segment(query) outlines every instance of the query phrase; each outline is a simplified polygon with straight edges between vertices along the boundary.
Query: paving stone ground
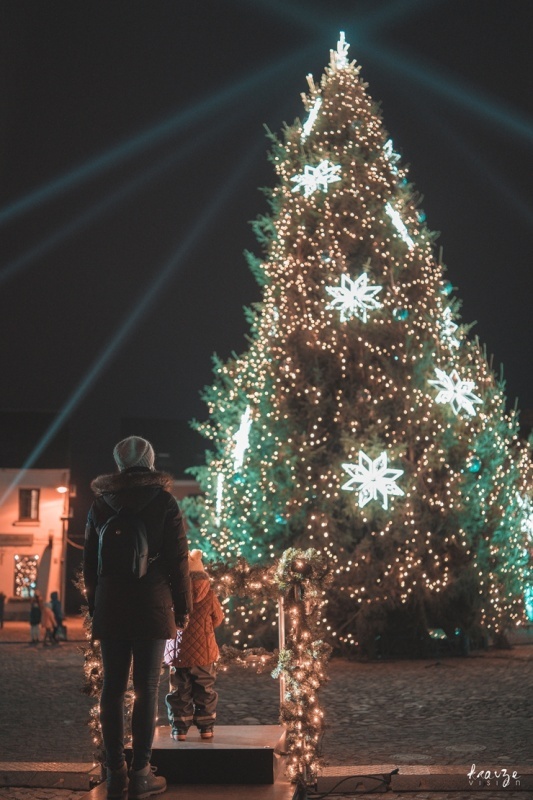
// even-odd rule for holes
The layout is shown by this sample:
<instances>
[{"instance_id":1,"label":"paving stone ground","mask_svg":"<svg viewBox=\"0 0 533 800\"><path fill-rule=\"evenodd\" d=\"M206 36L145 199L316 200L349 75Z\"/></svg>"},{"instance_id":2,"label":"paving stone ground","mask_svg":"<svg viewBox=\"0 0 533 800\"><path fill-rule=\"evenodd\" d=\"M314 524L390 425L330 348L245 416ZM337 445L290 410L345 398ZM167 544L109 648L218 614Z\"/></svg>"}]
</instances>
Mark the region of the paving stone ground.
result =
<instances>
[{"instance_id":1,"label":"paving stone ground","mask_svg":"<svg viewBox=\"0 0 533 800\"><path fill-rule=\"evenodd\" d=\"M533 764L533 644L516 644L511 651L488 651L461 658L421 661L395 661L363 663L336 658L329 663L330 680L320 694L328 723L322 746L327 765L391 764L464 765L513 767ZM28 645L26 625L6 622L0 634L0 761L31 761L92 762L92 748L87 723L91 700L82 694L82 642L70 641L54 648ZM278 722L279 688L269 675L232 667L217 677L219 696L218 724L274 724ZM83 792L53 789L28 789L0 787L0 800L81 800ZM396 795L403 800L464 800L465 794L420 792ZM466 796L486 800L525 800L526 793L486 791ZM160 694L160 723L166 723L164 700L167 678L163 673ZM70 623L71 638L84 638L80 626ZM395 800L394 793L371 795Z\"/></svg>"}]
</instances>

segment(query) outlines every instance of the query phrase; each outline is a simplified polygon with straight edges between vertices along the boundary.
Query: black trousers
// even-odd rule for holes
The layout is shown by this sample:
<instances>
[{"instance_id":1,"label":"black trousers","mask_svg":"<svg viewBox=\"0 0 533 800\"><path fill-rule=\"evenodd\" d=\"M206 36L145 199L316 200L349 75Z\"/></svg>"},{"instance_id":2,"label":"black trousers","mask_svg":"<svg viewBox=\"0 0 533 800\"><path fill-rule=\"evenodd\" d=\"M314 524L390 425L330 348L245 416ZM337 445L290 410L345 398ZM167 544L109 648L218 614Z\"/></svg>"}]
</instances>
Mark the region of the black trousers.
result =
<instances>
[{"instance_id":1,"label":"black trousers","mask_svg":"<svg viewBox=\"0 0 533 800\"><path fill-rule=\"evenodd\" d=\"M101 646L104 677L100 703L100 719L107 766L112 769L119 769L124 761L124 699L128 686L130 670L133 661L133 685L135 697L132 716L132 743L133 757L132 768L138 770L146 766L150 760L156 720L158 693L163 655L166 640L137 640L101 640Z\"/></svg>"}]
</instances>

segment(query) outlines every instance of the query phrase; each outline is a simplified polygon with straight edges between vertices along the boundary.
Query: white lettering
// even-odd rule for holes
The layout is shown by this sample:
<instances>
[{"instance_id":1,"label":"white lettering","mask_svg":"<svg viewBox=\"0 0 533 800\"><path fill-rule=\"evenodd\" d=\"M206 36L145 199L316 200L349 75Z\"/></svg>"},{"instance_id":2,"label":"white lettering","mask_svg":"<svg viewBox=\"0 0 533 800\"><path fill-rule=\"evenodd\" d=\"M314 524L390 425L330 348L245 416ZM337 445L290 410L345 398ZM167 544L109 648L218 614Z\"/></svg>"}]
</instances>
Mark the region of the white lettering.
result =
<instances>
[{"instance_id":1,"label":"white lettering","mask_svg":"<svg viewBox=\"0 0 533 800\"><path fill-rule=\"evenodd\" d=\"M495 780L498 787L500 779L502 779L502 788L506 788L510 785L511 778L514 782L514 786L520 786L520 777L515 769L510 774L507 768L503 768L491 771L490 769L482 769L477 772L475 763L473 763L471 768L466 775L471 786L477 780L479 786L490 786L491 780Z\"/></svg>"}]
</instances>

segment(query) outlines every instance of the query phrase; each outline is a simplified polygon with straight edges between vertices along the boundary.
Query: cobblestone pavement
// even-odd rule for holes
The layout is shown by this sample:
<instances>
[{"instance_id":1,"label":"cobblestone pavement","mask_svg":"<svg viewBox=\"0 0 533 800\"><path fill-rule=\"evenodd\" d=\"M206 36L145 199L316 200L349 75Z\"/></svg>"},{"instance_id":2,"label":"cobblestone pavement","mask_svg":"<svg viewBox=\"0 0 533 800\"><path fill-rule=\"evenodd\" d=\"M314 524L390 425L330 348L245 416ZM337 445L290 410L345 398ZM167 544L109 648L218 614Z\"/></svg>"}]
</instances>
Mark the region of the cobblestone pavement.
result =
<instances>
[{"instance_id":1,"label":"cobblestone pavement","mask_svg":"<svg viewBox=\"0 0 533 800\"><path fill-rule=\"evenodd\" d=\"M328 725L323 742L323 756L328 766L371 764L476 765L480 768L533 765L533 645L521 644L508 651L490 651L463 659L443 659L439 661L401 661L362 663L335 658L329 665L330 680L320 694ZM27 629L8 622L0 632L0 761L35 761L92 762L92 749L87 723L91 700L81 693L83 659L80 642L70 641L53 648L26 644ZM219 696L218 723L223 724L274 724L278 722L279 687L268 675L233 667L219 674L217 685ZM422 792L379 795L391 800L463 800L469 798L525 800L526 792L484 791L480 794ZM0 800L81 800L82 791L10 788L0 788ZM167 723L164 702L167 681L164 673L160 691L160 723Z\"/></svg>"}]
</instances>

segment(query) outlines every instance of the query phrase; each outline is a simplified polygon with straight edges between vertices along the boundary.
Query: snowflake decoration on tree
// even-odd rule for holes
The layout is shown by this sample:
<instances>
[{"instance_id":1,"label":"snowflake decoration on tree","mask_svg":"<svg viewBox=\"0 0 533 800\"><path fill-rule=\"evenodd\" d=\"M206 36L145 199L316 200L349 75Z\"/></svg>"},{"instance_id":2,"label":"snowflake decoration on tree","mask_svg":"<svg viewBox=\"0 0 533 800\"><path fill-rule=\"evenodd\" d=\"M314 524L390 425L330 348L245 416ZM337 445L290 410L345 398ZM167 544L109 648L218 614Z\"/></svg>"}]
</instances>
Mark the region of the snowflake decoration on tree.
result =
<instances>
[{"instance_id":1,"label":"snowflake decoration on tree","mask_svg":"<svg viewBox=\"0 0 533 800\"><path fill-rule=\"evenodd\" d=\"M394 174L398 174L398 168L396 165L400 160L400 155L395 152L393 148L393 141L389 138L385 144L383 150L385 155L389 161L391 170Z\"/></svg>"},{"instance_id":2,"label":"snowflake decoration on tree","mask_svg":"<svg viewBox=\"0 0 533 800\"><path fill-rule=\"evenodd\" d=\"M341 287L326 287L326 291L334 298L327 306L328 309L339 308L340 316L342 322L354 316L359 317L363 322L367 322L367 310L379 308L383 305L374 299L376 294L382 290L382 286L369 285L367 273L362 273L355 281L345 274L341 275Z\"/></svg>"},{"instance_id":3,"label":"snowflake decoration on tree","mask_svg":"<svg viewBox=\"0 0 533 800\"><path fill-rule=\"evenodd\" d=\"M350 478L341 488L348 491L358 491L359 495L358 500L359 507L363 508L369 501L378 499L378 493L382 496L382 508L388 509L388 496L400 496L405 494L396 484L396 480L403 474L403 470L388 468L388 455L384 450L374 461L360 449L358 464L343 463L342 467L349 474Z\"/></svg>"},{"instance_id":4,"label":"snowflake decoration on tree","mask_svg":"<svg viewBox=\"0 0 533 800\"><path fill-rule=\"evenodd\" d=\"M435 400L438 404L449 403L455 415L463 408L466 412L472 416L476 414L475 404L479 404L483 401L471 391L475 386L474 382L470 380L462 380L455 368L448 376L442 369L434 368L438 379L428 381L440 390Z\"/></svg>"},{"instance_id":5,"label":"snowflake decoration on tree","mask_svg":"<svg viewBox=\"0 0 533 800\"><path fill-rule=\"evenodd\" d=\"M320 162L316 167L306 165L303 173L292 177L291 179L295 184L291 191L302 190L306 198L319 189L327 193L329 184L341 180L340 170L341 166L332 164L326 159Z\"/></svg>"},{"instance_id":6,"label":"snowflake decoration on tree","mask_svg":"<svg viewBox=\"0 0 533 800\"><path fill-rule=\"evenodd\" d=\"M446 307L443 312L443 320L441 324L442 335L452 347L458 348L460 346L460 342L455 335L455 333L458 329L459 326L453 322L452 313L450 307Z\"/></svg>"}]
</instances>

